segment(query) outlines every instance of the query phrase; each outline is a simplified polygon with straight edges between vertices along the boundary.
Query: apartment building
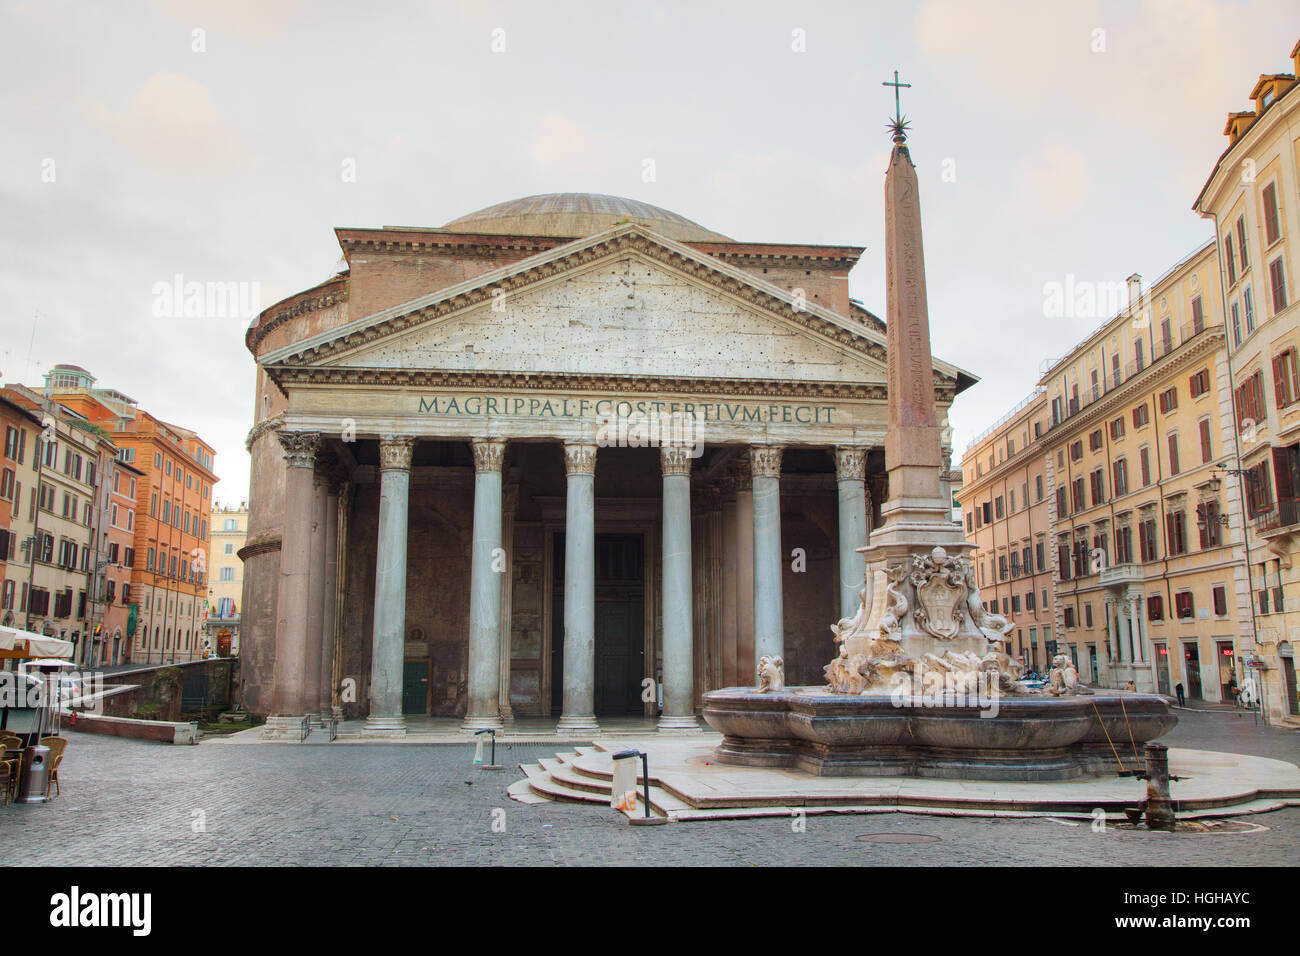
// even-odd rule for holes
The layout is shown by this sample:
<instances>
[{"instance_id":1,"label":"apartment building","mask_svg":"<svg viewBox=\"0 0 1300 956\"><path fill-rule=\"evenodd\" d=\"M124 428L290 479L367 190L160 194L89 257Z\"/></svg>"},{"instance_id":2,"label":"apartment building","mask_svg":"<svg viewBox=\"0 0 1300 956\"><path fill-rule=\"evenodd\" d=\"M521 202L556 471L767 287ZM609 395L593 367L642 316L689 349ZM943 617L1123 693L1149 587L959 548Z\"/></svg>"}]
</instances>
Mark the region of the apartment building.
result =
<instances>
[{"instance_id":1,"label":"apartment building","mask_svg":"<svg viewBox=\"0 0 1300 956\"><path fill-rule=\"evenodd\" d=\"M1048 534L1056 584L1055 633L1095 684L1174 694L1180 686L1189 700L1229 701L1242 680L1240 649L1249 632L1249 614L1234 597L1245 589L1244 529L1228 517L1240 513L1240 496L1223 469L1233 444L1232 398L1215 245L1209 241L1142 293L1140 276L1130 277L1130 305L1049 366L1039 384L1047 391L1050 424L1043 441L1047 490L1052 499Z\"/></svg>"},{"instance_id":2,"label":"apartment building","mask_svg":"<svg viewBox=\"0 0 1300 956\"><path fill-rule=\"evenodd\" d=\"M239 649L240 604L242 600L243 563L238 553L246 542L248 522L248 506L246 501L234 505L213 504L209 564L208 604L205 629L209 647L220 656L238 655Z\"/></svg>"},{"instance_id":3,"label":"apartment building","mask_svg":"<svg viewBox=\"0 0 1300 956\"><path fill-rule=\"evenodd\" d=\"M1057 651L1053 580L1049 543L1050 523L1043 438L1048 424L1046 390L1039 388L970 444L961 461L961 487L955 492L967 538L978 547L973 554L981 597L989 609L1013 621L1011 652L1020 658L1028 670L1043 673Z\"/></svg>"},{"instance_id":4,"label":"apartment building","mask_svg":"<svg viewBox=\"0 0 1300 956\"><path fill-rule=\"evenodd\" d=\"M1300 643L1300 569L1292 558L1300 548L1300 373L1300 320L1295 277L1300 274L1300 153L1300 46L1298 42L1290 53L1292 72L1260 74L1249 95L1253 108L1230 114L1224 132L1229 141L1192 208L1214 224L1222 289L1222 307L1228 318L1228 373L1232 384L1235 412L1229 480L1244 501L1248 555L1247 575L1238 592L1242 611L1253 619L1253 637L1243 648L1251 674L1257 675L1265 710L1274 721L1300 725L1294 648Z\"/></svg>"}]
</instances>

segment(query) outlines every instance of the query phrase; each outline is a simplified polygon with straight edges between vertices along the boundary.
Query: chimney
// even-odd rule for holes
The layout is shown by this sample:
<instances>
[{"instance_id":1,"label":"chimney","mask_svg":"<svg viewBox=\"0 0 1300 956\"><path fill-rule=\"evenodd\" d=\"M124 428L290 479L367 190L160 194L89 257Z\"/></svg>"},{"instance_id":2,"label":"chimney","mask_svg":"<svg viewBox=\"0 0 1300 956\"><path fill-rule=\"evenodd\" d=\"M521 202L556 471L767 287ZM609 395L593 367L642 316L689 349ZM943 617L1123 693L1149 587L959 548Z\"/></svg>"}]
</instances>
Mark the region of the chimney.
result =
<instances>
[{"instance_id":1,"label":"chimney","mask_svg":"<svg viewBox=\"0 0 1300 956\"><path fill-rule=\"evenodd\" d=\"M1133 311L1138 307L1141 296L1141 278L1140 274L1134 273L1127 278L1127 285L1128 305L1129 311Z\"/></svg>"}]
</instances>

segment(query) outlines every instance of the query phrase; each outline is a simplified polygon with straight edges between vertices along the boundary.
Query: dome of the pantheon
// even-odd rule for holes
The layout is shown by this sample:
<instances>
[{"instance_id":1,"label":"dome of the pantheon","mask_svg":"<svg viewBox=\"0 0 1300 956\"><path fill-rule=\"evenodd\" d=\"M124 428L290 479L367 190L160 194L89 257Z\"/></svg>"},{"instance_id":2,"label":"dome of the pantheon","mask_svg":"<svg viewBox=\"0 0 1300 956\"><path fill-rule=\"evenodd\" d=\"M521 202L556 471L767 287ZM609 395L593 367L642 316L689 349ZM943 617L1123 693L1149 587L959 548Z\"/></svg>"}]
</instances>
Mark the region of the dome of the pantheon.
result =
<instances>
[{"instance_id":1,"label":"dome of the pantheon","mask_svg":"<svg viewBox=\"0 0 1300 956\"><path fill-rule=\"evenodd\" d=\"M457 232L491 234L567 237L579 238L601 232L625 221L637 222L670 239L689 242L696 241L731 242L729 238L709 230L678 214L648 203L611 195L588 193L549 193L520 198L493 205L448 222L443 228Z\"/></svg>"}]
</instances>

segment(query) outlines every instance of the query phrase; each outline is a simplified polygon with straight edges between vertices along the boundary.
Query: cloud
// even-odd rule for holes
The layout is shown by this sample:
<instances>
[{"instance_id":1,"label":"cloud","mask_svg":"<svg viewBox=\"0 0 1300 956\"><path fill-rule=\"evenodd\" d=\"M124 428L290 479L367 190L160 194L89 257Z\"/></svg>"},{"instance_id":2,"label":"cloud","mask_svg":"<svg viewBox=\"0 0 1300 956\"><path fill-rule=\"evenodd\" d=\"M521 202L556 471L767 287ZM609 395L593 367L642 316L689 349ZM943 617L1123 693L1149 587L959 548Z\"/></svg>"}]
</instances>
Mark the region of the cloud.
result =
<instances>
[{"instance_id":1,"label":"cloud","mask_svg":"<svg viewBox=\"0 0 1300 956\"><path fill-rule=\"evenodd\" d=\"M614 137L588 130L564 116L552 112L539 117L535 124L529 148L532 160L548 172L560 171L567 175L595 174L606 171L614 162L621 148Z\"/></svg>"},{"instance_id":2,"label":"cloud","mask_svg":"<svg viewBox=\"0 0 1300 956\"><path fill-rule=\"evenodd\" d=\"M97 100L91 105L92 119L112 135L135 159L155 169L180 177L188 177L196 173L223 176L240 166L249 149L238 129L218 111L207 88L184 74L162 72L151 75L134 94L124 110L116 112Z\"/></svg>"}]
</instances>

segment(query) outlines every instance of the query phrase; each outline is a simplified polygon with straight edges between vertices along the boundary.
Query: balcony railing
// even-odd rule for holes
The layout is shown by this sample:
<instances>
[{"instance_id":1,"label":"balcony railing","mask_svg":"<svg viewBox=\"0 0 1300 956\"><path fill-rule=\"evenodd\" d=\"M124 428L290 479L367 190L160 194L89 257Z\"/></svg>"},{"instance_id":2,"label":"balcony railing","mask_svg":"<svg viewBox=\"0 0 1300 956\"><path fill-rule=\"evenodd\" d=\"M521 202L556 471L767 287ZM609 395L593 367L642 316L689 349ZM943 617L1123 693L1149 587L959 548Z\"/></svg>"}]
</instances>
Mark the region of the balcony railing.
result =
<instances>
[{"instance_id":1,"label":"balcony railing","mask_svg":"<svg viewBox=\"0 0 1300 956\"><path fill-rule=\"evenodd\" d=\"M1139 583L1145 579L1142 565L1131 563L1112 565L1101 570L1100 580L1103 585L1135 583Z\"/></svg>"},{"instance_id":2,"label":"balcony railing","mask_svg":"<svg viewBox=\"0 0 1300 956\"><path fill-rule=\"evenodd\" d=\"M1274 503L1271 508L1256 515L1252 520L1255 532L1261 535L1266 535L1282 531L1300 523L1300 511L1294 498L1283 498Z\"/></svg>"},{"instance_id":3,"label":"balcony railing","mask_svg":"<svg viewBox=\"0 0 1300 956\"><path fill-rule=\"evenodd\" d=\"M1124 366L1121 374L1112 370L1101 376L1098 383L1082 389L1078 398L1071 398L1063 404L1063 417L1057 418L1057 406L1053 405L1050 428L1056 428L1083 411L1153 365L1157 361L1205 331L1207 327L1203 324L1187 323L1177 331L1176 337L1171 337L1167 349L1157 326L1153 349L1155 353L1150 361L1130 362Z\"/></svg>"}]
</instances>

